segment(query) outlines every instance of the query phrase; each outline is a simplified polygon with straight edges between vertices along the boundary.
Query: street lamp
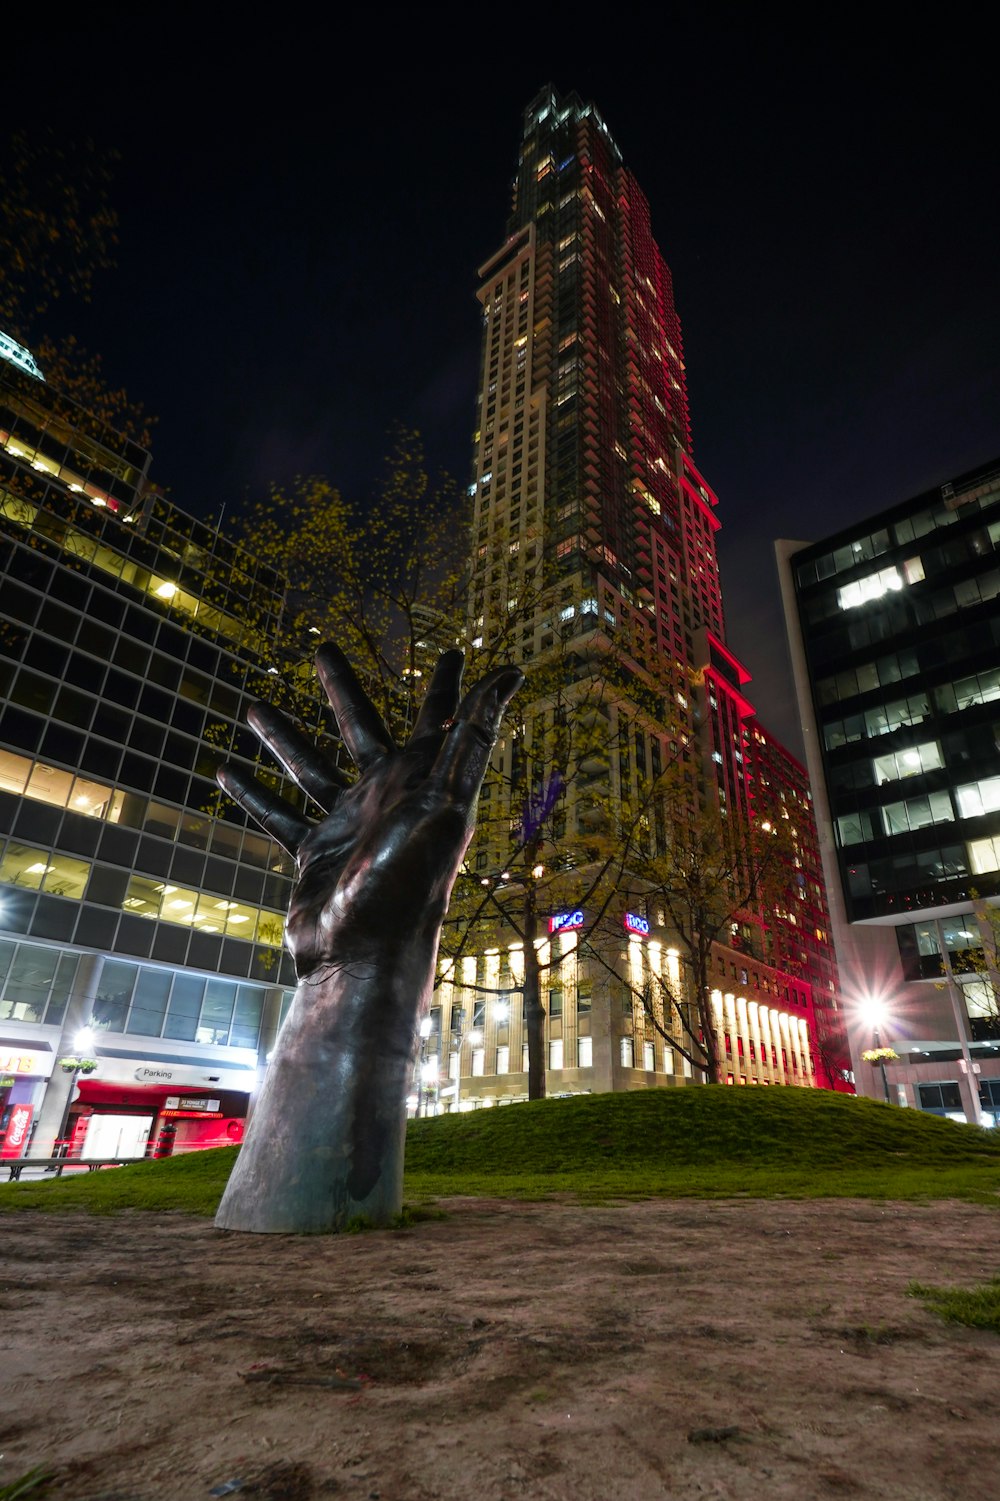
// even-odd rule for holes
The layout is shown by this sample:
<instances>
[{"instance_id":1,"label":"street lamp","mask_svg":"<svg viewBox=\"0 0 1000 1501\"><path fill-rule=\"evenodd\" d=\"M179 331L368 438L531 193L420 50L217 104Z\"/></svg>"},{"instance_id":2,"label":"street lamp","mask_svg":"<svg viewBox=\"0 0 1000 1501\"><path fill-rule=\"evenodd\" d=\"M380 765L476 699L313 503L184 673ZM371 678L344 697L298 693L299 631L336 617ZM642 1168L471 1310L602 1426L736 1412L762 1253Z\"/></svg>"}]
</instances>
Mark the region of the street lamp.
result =
<instances>
[{"instance_id":1,"label":"street lamp","mask_svg":"<svg viewBox=\"0 0 1000 1501\"><path fill-rule=\"evenodd\" d=\"M84 1056L94 1047L94 1033L90 1027L84 1027L77 1032L74 1038L75 1055L60 1059L60 1066L63 1072L71 1075L70 1084L59 1132L55 1144L55 1155L62 1157L69 1155L69 1143L66 1138L77 1079L82 1074L90 1074L98 1067L96 1058Z\"/></svg>"},{"instance_id":2,"label":"street lamp","mask_svg":"<svg viewBox=\"0 0 1000 1501\"><path fill-rule=\"evenodd\" d=\"M421 1020L419 1026L420 1050L415 1072L416 1095L411 1104L417 1117L427 1113L428 1096L436 1084L438 1076L438 1061L436 1055L427 1057L427 1044L433 1031L431 1015L425 1015Z\"/></svg>"},{"instance_id":3,"label":"street lamp","mask_svg":"<svg viewBox=\"0 0 1000 1501\"><path fill-rule=\"evenodd\" d=\"M881 1046L879 1027L885 1018L885 1012L881 1002L871 997L866 1005L865 1016L872 1028L874 1047L870 1049L864 1050L861 1055L863 1061L871 1065L879 1064L885 1102L891 1104L891 1100L886 1072L886 1063L896 1061L898 1056L893 1048Z\"/></svg>"},{"instance_id":4,"label":"street lamp","mask_svg":"<svg viewBox=\"0 0 1000 1501\"><path fill-rule=\"evenodd\" d=\"M455 1066L455 1072L451 1086L443 1090L439 1090L439 1095L453 1095L455 1112L458 1113L460 1106L460 1087L463 1043L468 1041L473 1049L483 1040L483 1032L477 1028L473 1028L467 1035L457 1034L452 1037Z\"/></svg>"}]
</instances>

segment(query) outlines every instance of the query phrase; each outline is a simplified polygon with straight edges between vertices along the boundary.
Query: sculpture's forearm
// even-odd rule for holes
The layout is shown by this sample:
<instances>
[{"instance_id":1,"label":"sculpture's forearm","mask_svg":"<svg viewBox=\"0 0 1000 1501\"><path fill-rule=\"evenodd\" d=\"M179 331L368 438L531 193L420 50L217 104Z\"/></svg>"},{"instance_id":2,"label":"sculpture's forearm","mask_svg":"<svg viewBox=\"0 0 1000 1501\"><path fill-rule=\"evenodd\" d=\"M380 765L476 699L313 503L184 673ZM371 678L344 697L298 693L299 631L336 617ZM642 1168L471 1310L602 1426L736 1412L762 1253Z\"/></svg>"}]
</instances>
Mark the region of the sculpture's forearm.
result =
<instances>
[{"instance_id":1,"label":"sculpture's forearm","mask_svg":"<svg viewBox=\"0 0 1000 1501\"><path fill-rule=\"evenodd\" d=\"M397 1212L401 1197L405 1127L404 1101L409 1088L417 1015L432 986L437 943L426 940L380 955L376 962L332 964L300 982L274 1057L253 1110L253 1130L236 1163L216 1221L221 1228L264 1232L325 1231L344 1228L352 1219L364 1217L381 1224Z\"/></svg>"}]
</instances>

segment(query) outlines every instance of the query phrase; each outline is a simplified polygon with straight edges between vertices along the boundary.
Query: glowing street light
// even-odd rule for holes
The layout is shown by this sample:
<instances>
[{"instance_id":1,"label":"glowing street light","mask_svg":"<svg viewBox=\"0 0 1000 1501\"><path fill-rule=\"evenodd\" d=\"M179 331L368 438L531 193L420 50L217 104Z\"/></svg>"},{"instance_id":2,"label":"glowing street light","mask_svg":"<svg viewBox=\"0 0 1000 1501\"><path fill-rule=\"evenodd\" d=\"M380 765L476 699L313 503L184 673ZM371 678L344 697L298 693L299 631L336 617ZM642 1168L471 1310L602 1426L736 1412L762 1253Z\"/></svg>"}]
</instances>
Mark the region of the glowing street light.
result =
<instances>
[{"instance_id":1,"label":"glowing street light","mask_svg":"<svg viewBox=\"0 0 1000 1501\"><path fill-rule=\"evenodd\" d=\"M872 1028L874 1048L864 1050L861 1055L863 1061L871 1065L878 1065L881 1076L885 1103L892 1103L886 1073L886 1063L897 1061L899 1055L890 1047L882 1047L880 1039L880 1026L887 1020L885 1008L880 998L869 996L861 1009L864 1018Z\"/></svg>"},{"instance_id":2,"label":"glowing street light","mask_svg":"<svg viewBox=\"0 0 1000 1501\"><path fill-rule=\"evenodd\" d=\"M93 1048L95 1039L93 1030L89 1027L83 1027L75 1034L74 1041L76 1056L60 1058L60 1066L63 1072L71 1075L70 1085L55 1147L55 1156L69 1156L69 1145L67 1134L71 1109L74 1099L75 1087L80 1074L91 1074L97 1067L97 1059L86 1056Z\"/></svg>"},{"instance_id":3,"label":"glowing street light","mask_svg":"<svg viewBox=\"0 0 1000 1501\"><path fill-rule=\"evenodd\" d=\"M428 1057L426 1053L427 1042L432 1032L432 1018L426 1014L419 1023L420 1051L420 1058L417 1074L417 1094L412 1098L412 1106L417 1116L427 1113L428 1097L437 1084L438 1074L438 1061L436 1055Z\"/></svg>"}]
</instances>

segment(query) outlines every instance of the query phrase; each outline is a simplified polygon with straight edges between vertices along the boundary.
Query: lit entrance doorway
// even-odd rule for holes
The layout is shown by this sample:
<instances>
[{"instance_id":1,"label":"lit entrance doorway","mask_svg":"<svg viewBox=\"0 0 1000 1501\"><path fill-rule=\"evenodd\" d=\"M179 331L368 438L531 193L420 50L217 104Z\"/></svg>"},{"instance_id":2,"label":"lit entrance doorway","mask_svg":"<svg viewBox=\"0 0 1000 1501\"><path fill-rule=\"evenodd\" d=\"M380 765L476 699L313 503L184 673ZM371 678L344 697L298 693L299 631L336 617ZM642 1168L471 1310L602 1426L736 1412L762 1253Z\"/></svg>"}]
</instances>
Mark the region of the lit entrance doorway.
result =
<instances>
[{"instance_id":1,"label":"lit entrance doorway","mask_svg":"<svg viewBox=\"0 0 1000 1501\"><path fill-rule=\"evenodd\" d=\"M90 1118L81 1154L84 1159L107 1157L144 1157L154 1116L122 1115L95 1113Z\"/></svg>"}]
</instances>

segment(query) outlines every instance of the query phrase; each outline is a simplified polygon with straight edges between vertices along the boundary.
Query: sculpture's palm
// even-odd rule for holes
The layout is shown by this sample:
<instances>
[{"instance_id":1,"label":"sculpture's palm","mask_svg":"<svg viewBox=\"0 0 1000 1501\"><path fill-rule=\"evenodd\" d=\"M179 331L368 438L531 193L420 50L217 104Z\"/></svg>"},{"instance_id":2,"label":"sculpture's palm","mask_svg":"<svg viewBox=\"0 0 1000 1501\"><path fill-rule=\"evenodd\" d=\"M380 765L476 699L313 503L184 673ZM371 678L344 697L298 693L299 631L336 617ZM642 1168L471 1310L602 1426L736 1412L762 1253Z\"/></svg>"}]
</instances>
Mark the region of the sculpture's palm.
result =
<instances>
[{"instance_id":1,"label":"sculpture's palm","mask_svg":"<svg viewBox=\"0 0 1000 1501\"><path fill-rule=\"evenodd\" d=\"M440 660L412 734L404 749L396 749L343 654L328 644L317 654L317 666L345 742L362 775L351 786L279 711L260 703L251 712L249 722L296 781L327 813L321 824L310 824L286 803L236 767L223 767L218 776L223 787L296 858L298 876L289 909L286 936L300 977L327 962L369 958L371 946L392 947L393 930L405 934L440 920L472 831L475 802L504 707L522 679L519 670L501 667L459 700L463 658L459 651L446 652Z\"/></svg>"}]
</instances>

